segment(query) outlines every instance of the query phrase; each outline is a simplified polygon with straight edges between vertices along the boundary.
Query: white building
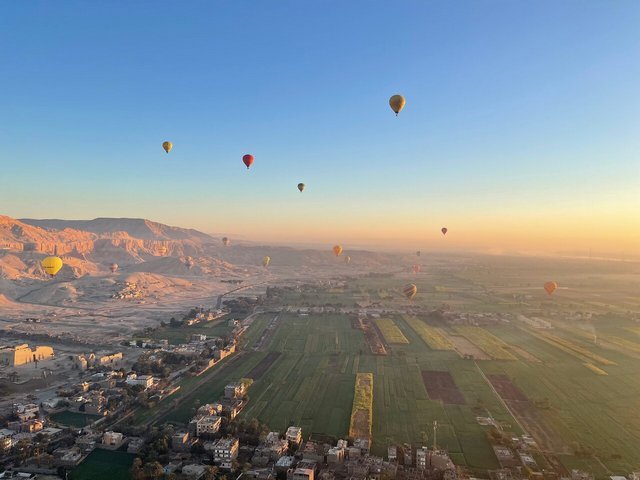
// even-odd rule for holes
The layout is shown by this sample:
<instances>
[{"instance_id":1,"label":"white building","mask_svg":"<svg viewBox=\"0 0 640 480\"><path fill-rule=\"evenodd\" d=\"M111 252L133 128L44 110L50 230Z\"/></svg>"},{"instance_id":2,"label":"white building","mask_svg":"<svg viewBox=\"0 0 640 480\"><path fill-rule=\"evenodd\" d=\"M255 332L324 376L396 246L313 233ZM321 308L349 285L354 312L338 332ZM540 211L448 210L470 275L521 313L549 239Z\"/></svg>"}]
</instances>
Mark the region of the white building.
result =
<instances>
[{"instance_id":1,"label":"white building","mask_svg":"<svg viewBox=\"0 0 640 480\"><path fill-rule=\"evenodd\" d=\"M132 373L127 376L126 383L133 386L142 385L145 389L149 388L153 385L154 381L154 377L147 375L142 375L138 376L136 373Z\"/></svg>"},{"instance_id":2,"label":"white building","mask_svg":"<svg viewBox=\"0 0 640 480\"><path fill-rule=\"evenodd\" d=\"M102 444L110 446L116 446L122 443L123 439L123 434L118 432L110 431L106 431L103 435L102 440Z\"/></svg>"},{"instance_id":3,"label":"white building","mask_svg":"<svg viewBox=\"0 0 640 480\"><path fill-rule=\"evenodd\" d=\"M301 427L298 427L292 426L287 429L286 436L286 440L292 443L297 444L299 445L302 441L302 431Z\"/></svg>"}]
</instances>

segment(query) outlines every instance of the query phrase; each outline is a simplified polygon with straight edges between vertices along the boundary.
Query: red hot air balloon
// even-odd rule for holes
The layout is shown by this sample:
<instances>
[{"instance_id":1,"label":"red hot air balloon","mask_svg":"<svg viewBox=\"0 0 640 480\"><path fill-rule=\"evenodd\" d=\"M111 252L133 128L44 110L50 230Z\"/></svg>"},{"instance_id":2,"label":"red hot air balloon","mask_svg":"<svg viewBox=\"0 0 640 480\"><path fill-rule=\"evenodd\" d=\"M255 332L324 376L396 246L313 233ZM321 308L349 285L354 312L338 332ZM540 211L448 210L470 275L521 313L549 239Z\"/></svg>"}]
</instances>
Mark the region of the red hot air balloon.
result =
<instances>
[{"instance_id":1,"label":"red hot air balloon","mask_svg":"<svg viewBox=\"0 0 640 480\"><path fill-rule=\"evenodd\" d=\"M446 234L448 230L446 227L442 227L444 228L441 228L441 231L443 235L447 235Z\"/></svg>"},{"instance_id":2,"label":"red hot air balloon","mask_svg":"<svg viewBox=\"0 0 640 480\"><path fill-rule=\"evenodd\" d=\"M557 283L553 281L549 281L544 284L544 288L548 295L552 295L557 288L558 287Z\"/></svg>"},{"instance_id":3,"label":"red hot air balloon","mask_svg":"<svg viewBox=\"0 0 640 480\"><path fill-rule=\"evenodd\" d=\"M248 170L254 162L254 158L253 155L247 154L243 156L243 162L246 166Z\"/></svg>"}]
</instances>

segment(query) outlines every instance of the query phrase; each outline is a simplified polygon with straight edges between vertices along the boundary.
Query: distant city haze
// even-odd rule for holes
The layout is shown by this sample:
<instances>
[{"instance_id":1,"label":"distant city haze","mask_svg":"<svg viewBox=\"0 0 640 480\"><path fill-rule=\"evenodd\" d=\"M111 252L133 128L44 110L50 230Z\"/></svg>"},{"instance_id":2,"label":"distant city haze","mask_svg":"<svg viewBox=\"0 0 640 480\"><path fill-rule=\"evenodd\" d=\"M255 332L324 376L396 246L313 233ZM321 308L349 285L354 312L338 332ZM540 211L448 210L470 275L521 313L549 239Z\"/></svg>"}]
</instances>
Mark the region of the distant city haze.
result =
<instances>
[{"instance_id":1,"label":"distant city haze","mask_svg":"<svg viewBox=\"0 0 640 480\"><path fill-rule=\"evenodd\" d=\"M439 251L472 250L493 253L539 253L618 258L640 257L640 63L638 59L639 2L552 1L496 3L456 2L377 2L298 2L164 3L156 9L143 2L117 4L66 2L5 3L0 11L0 54L3 66L0 129L0 214L16 218L53 218L138 217L203 231L239 235L248 240L292 244L363 246L381 249ZM406 108L396 118L386 102L396 92L406 96ZM256 158L250 171L241 162L247 152ZM174 143L169 155L160 146L165 139Z\"/></svg>"}]
</instances>

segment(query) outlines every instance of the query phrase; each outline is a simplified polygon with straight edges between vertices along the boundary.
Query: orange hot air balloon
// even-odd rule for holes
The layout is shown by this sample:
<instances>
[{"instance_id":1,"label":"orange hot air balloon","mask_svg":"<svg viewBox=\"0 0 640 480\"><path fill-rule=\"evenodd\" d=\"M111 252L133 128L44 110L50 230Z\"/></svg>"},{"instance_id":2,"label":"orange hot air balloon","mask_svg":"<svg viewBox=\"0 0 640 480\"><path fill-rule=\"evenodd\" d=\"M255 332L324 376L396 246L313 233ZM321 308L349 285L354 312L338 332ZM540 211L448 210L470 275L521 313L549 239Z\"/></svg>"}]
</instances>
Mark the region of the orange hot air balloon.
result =
<instances>
[{"instance_id":1,"label":"orange hot air balloon","mask_svg":"<svg viewBox=\"0 0 640 480\"><path fill-rule=\"evenodd\" d=\"M389 104L390 106L397 116L404 107L406 102L404 97L401 95L396 94L389 98Z\"/></svg>"},{"instance_id":2,"label":"orange hot air balloon","mask_svg":"<svg viewBox=\"0 0 640 480\"><path fill-rule=\"evenodd\" d=\"M167 154L171 151L173 144L172 146L172 142L168 141L164 141L166 142L163 142L162 147L165 151Z\"/></svg>"},{"instance_id":3,"label":"orange hot air balloon","mask_svg":"<svg viewBox=\"0 0 640 480\"><path fill-rule=\"evenodd\" d=\"M340 256L343 250L341 246L339 245L335 245L332 249L334 253L336 256Z\"/></svg>"},{"instance_id":4,"label":"orange hot air balloon","mask_svg":"<svg viewBox=\"0 0 640 480\"><path fill-rule=\"evenodd\" d=\"M119 267L117 263L112 263L109 268L111 272L111 273L115 273L118 269L118 267Z\"/></svg>"},{"instance_id":5,"label":"orange hot air balloon","mask_svg":"<svg viewBox=\"0 0 640 480\"><path fill-rule=\"evenodd\" d=\"M558 286L556 282L552 281L551 281L544 283L544 288L546 292L550 295L551 295L554 293Z\"/></svg>"},{"instance_id":6,"label":"orange hot air balloon","mask_svg":"<svg viewBox=\"0 0 640 480\"><path fill-rule=\"evenodd\" d=\"M441 231L443 235L447 235L446 234L448 230L446 227L442 227L444 228L441 228Z\"/></svg>"},{"instance_id":7,"label":"orange hot air balloon","mask_svg":"<svg viewBox=\"0 0 640 480\"><path fill-rule=\"evenodd\" d=\"M418 273L421 271L421 266L419 265L414 265L413 268L413 272L417 274Z\"/></svg>"},{"instance_id":8,"label":"orange hot air balloon","mask_svg":"<svg viewBox=\"0 0 640 480\"><path fill-rule=\"evenodd\" d=\"M245 154L242 159L243 162L247 168L248 169L250 168L254 161L254 159L253 155L249 154Z\"/></svg>"},{"instance_id":9,"label":"orange hot air balloon","mask_svg":"<svg viewBox=\"0 0 640 480\"><path fill-rule=\"evenodd\" d=\"M417 292L417 288L415 284L408 284L403 287L403 288L402 292L404 296L408 298L410 300L415 296Z\"/></svg>"}]
</instances>

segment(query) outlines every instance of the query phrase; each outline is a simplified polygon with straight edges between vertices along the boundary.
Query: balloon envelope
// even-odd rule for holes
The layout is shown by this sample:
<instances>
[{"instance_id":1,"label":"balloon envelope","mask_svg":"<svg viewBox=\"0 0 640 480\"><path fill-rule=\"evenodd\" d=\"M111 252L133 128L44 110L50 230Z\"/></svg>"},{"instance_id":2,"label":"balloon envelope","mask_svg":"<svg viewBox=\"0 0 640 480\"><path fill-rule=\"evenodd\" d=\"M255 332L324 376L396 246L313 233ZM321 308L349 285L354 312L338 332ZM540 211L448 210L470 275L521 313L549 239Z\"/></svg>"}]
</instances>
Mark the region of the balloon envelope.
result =
<instances>
[{"instance_id":1,"label":"balloon envelope","mask_svg":"<svg viewBox=\"0 0 640 480\"><path fill-rule=\"evenodd\" d=\"M443 235L447 235L446 234L448 230L446 227L442 227L444 228L441 228L441 231Z\"/></svg>"},{"instance_id":2,"label":"balloon envelope","mask_svg":"<svg viewBox=\"0 0 640 480\"><path fill-rule=\"evenodd\" d=\"M172 142L168 141L164 141L162 145L163 148L167 154L171 151L172 147Z\"/></svg>"},{"instance_id":3,"label":"balloon envelope","mask_svg":"<svg viewBox=\"0 0 640 480\"><path fill-rule=\"evenodd\" d=\"M334 253L336 256L340 256L343 250L341 246L339 245L335 245L332 249Z\"/></svg>"},{"instance_id":4,"label":"balloon envelope","mask_svg":"<svg viewBox=\"0 0 640 480\"><path fill-rule=\"evenodd\" d=\"M546 292L550 295L552 295L557 288L558 287L557 283L553 281L549 281L544 284L544 288Z\"/></svg>"},{"instance_id":5,"label":"balloon envelope","mask_svg":"<svg viewBox=\"0 0 640 480\"><path fill-rule=\"evenodd\" d=\"M224 246L228 246L230 243L230 239L227 237L223 237L222 240L222 242Z\"/></svg>"},{"instance_id":6,"label":"balloon envelope","mask_svg":"<svg viewBox=\"0 0 640 480\"><path fill-rule=\"evenodd\" d=\"M116 272L118 268L118 264L116 263L112 263L109 268L112 273L114 273Z\"/></svg>"},{"instance_id":7,"label":"balloon envelope","mask_svg":"<svg viewBox=\"0 0 640 480\"><path fill-rule=\"evenodd\" d=\"M420 265L414 265L413 267L413 271L414 273L418 273L422 270L421 269Z\"/></svg>"},{"instance_id":8,"label":"balloon envelope","mask_svg":"<svg viewBox=\"0 0 640 480\"><path fill-rule=\"evenodd\" d=\"M404 107L406 102L404 97L401 95L396 94L389 98L389 104L391 108L396 114L396 117Z\"/></svg>"},{"instance_id":9,"label":"balloon envelope","mask_svg":"<svg viewBox=\"0 0 640 480\"><path fill-rule=\"evenodd\" d=\"M416 251L416 256L420 257L421 255L421 251Z\"/></svg>"},{"instance_id":10,"label":"balloon envelope","mask_svg":"<svg viewBox=\"0 0 640 480\"><path fill-rule=\"evenodd\" d=\"M59 257L55 256L49 256L42 260L41 265L44 271L49 275L53 277L59 272L63 265L62 261Z\"/></svg>"},{"instance_id":11,"label":"balloon envelope","mask_svg":"<svg viewBox=\"0 0 640 480\"><path fill-rule=\"evenodd\" d=\"M267 268L270 263L270 259L271 260L269 256L264 256L263 259L263 266Z\"/></svg>"},{"instance_id":12,"label":"balloon envelope","mask_svg":"<svg viewBox=\"0 0 640 480\"><path fill-rule=\"evenodd\" d=\"M351 262L351 258L350 256L346 256L345 259L345 263L348 264Z\"/></svg>"},{"instance_id":13,"label":"balloon envelope","mask_svg":"<svg viewBox=\"0 0 640 480\"><path fill-rule=\"evenodd\" d=\"M253 163L254 161L254 159L253 155L247 154L243 156L242 160L248 170Z\"/></svg>"},{"instance_id":14,"label":"balloon envelope","mask_svg":"<svg viewBox=\"0 0 640 480\"><path fill-rule=\"evenodd\" d=\"M297 186L297 187L300 192L304 192L303 191L305 187L305 184L303 183L299 183Z\"/></svg>"},{"instance_id":15,"label":"balloon envelope","mask_svg":"<svg viewBox=\"0 0 640 480\"><path fill-rule=\"evenodd\" d=\"M403 287L403 295L409 299L410 300L415 296L417 292L417 288L415 284L408 284Z\"/></svg>"}]
</instances>

